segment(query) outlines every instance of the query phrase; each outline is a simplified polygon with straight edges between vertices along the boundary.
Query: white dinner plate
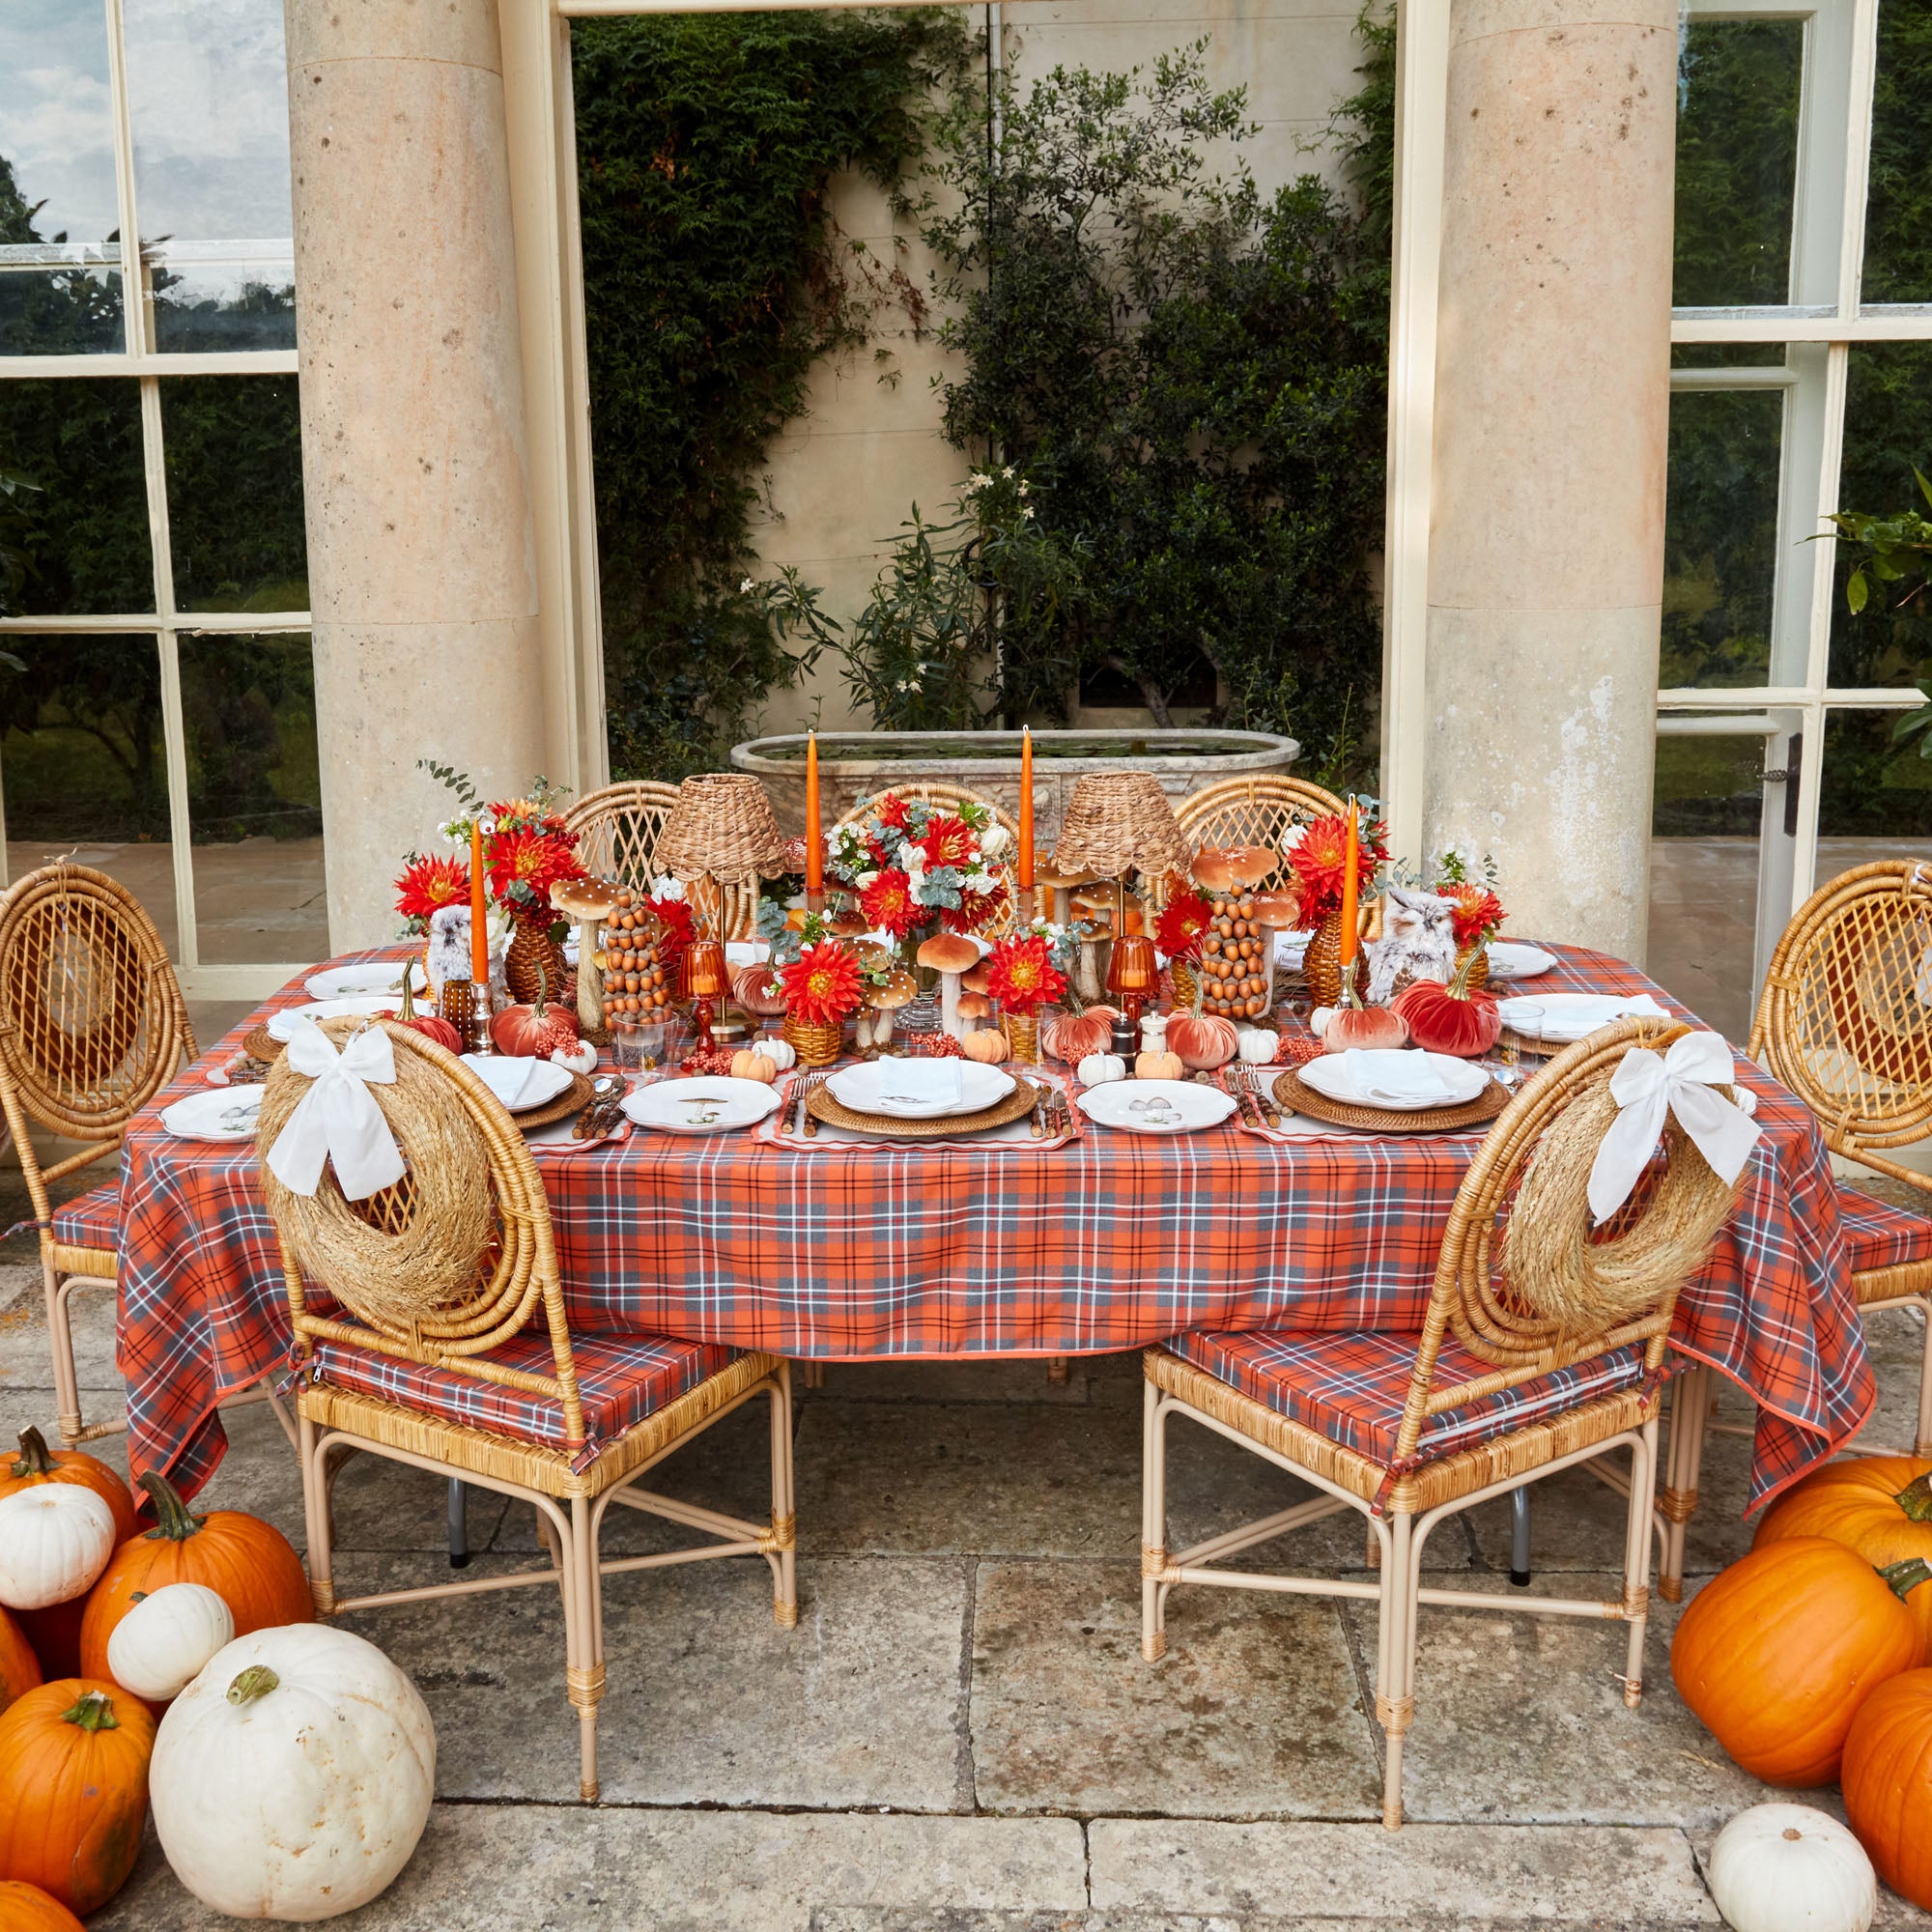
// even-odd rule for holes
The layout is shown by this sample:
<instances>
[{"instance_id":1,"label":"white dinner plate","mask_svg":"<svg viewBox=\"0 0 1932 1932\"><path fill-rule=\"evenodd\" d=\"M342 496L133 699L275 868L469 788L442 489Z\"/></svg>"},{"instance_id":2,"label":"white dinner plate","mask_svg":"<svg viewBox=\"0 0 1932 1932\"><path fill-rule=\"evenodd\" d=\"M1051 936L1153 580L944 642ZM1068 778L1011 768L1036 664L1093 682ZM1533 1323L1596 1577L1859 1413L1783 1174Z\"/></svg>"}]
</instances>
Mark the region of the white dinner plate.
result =
<instances>
[{"instance_id":1,"label":"white dinner plate","mask_svg":"<svg viewBox=\"0 0 1932 1932\"><path fill-rule=\"evenodd\" d=\"M513 1115L532 1111L558 1097L570 1085L573 1077L570 1070L547 1059L525 1056L465 1054L463 1060L485 1082Z\"/></svg>"},{"instance_id":2,"label":"white dinner plate","mask_svg":"<svg viewBox=\"0 0 1932 1932\"><path fill-rule=\"evenodd\" d=\"M293 1037L295 1020L304 1016L318 1021L347 1015L374 1016L394 1013L399 1003L399 994L386 994L327 999L305 1007L282 1010L272 1015L267 1023L267 1030L272 1037L285 1042Z\"/></svg>"},{"instance_id":3,"label":"white dinner plate","mask_svg":"<svg viewBox=\"0 0 1932 1932\"><path fill-rule=\"evenodd\" d=\"M1365 1095L1359 1093L1351 1076L1348 1054L1322 1054L1293 1069L1304 1083L1333 1101L1387 1111L1407 1112L1465 1104L1474 1099L1487 1088L1489 1075L1468 1061L1452 1056L1402 1049L1403 1061L1420 1063L1439 1079L1444 1091L1436 1095L1400 1098Z\"/></svg>"},{"instance_id":4,"label":"white dinner plate","mask_svg":"<svg viewBox=\"0 0 1932 1932\"><path fill-rule=\"evenodd\" d=\"M160 1118L167 1130L178 1138L201 1142L227 1143L252 1142L256 1136L260 1104L264 1090L260 1084L213 1088L192 1094L163 1109Z\"/></svg>"},{"instance_id":5,"label":"white dinner plate","mask_svg":"<svg viewBox=\"0 0 1932 1932\"><path fill-rule=\"evenodd\" d=\"M1083 1090L1074 1098L1080 1109L1097 1123L1130 1132L1164 1135L1192 1132L1219 1124L1236 1110L1236 1098L1219 1089L1191 1082L1162 1079L1127 1079Z\"/></svg>"},{"instance_id":6,"label":"white dinner plate","mask_svg":"<svg viewBox=\"0 0 1932 1932\"><path fill-rule=\"evenodd\" d=\"M752 1125L778 1108L781 1099L776 1088L762 1082L721 1076L700 1076L662 1080L630 1092L622 1103L622 1111L638 1125L672 1133L700 1134L728 1131Z\"/></svg>"},{"instance_id":7,"label":"white dinner plate","mask_svg":"<svg viewBox=\"0 0 1932 1932\"><path fill-rule=\"evenodd\" d=\"M1503 1023L1514 1031L1551 1044L1572 1043L1626 1015L1665 1018L1665 1009L1647 994L1632 997L1569 993L1532 993L1497 1002ZM1530 1034L1530 1020L1524 1009L1541 1008L1541 1017Z\"/></svg>"},{"instance_id":8,"label":"white dinner plate","mask_svg":"<svg viewBox=\"0 0 1932 1932\"><path fill-rule=\"evenodd\" d=\"M1495 940L1489 945L1490 974L1492 981L1514 981L1536 978L1549 971L1556 964L1554 955L1540 948L1525 943Z\"/></svg>"},{"instance_id":9,"label":"white dinner plate","mask_svg":"<svg viewBox=\"0 0 1932 1932\"><path fill-rule=\"evenodd\" d=\"M960 1059L961 1098L957 1105L942 1101L925 1104L887 1103L880 1098L881 1068L875 1063L864 1063L840 1069L825 1083L838 1103L856 1112L880 1114L895 1118L917 1119L978 1113L998 1103L1014 1090L1014 1077L995 1066Z\"/></svg>"},{"instance_id":10,"label":"white dinner plate","mask_svg":"<svg viewBox=\"0 0 1932 1932\"><path fill-rule=\"evenodd\" d=\"M390 994L398 997L404 961L379 960L325 969L310 976L304 982L305 991L319 1003L345 997ZM420 996L428 993L428 980L419 956L411 962L413 993Z\"/></svg>"}]
</instances>

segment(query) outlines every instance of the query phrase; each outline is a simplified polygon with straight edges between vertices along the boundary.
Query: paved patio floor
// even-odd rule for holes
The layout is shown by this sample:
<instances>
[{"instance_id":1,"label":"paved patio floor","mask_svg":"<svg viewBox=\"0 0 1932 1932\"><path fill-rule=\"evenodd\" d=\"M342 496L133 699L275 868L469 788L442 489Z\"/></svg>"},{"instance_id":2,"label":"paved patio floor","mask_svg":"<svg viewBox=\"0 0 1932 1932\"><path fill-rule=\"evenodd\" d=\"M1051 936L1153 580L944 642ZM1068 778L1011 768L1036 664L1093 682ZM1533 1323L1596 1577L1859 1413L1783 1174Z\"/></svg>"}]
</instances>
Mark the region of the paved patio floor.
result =
<instances>
[{"instance_id":1,"label":"paved patio floor","mask_svg":"<svg viewBox=\"0 0 1932 1932\"><path fill-rule=\"evenodd\" d=\"M773 1629L763 1564L713 1564L608 1581L610 1690L601 1713L603 1804L576 1805L576 1724L563 1697L561 1616L544 1590L354 1618L416 1678L439 1727L439 1804L412 1863L386 1896L342 1923L358 1928L754 1928L759 1932L1319 1932L1372 1925L1433 1928L1717 1925L1699 1863L1721 1822L1768 1793L1735 1769L1675 1696L1667 1673L1670 1608L1653 1623L1642 1708L1621 1705L1621 1628L1496 1613L1425 1612L1407 1784L1410 1825L1391 1837L1378 1825L1378 1734L1371 1710L1374 1621L1355 1604L1177 1590L1167 1659L1149 1666L1138 1656L1139 1361L1117 1355L1082 1361L1059 1389L1038 1365L838 1367L797 1405L802 1616L795 1633ZM445 1576L443 1490L435 1480L365 1458L348 1465L338 1491L341 1580L349 1586ZM1608 1594L1620 1535L1608 1491L1577 1473L1537 1488L1534 1589ZM1177 1543L1281 1506L1287 1481L1215 1437L1177 1431L1172 1491ZM52 1414L38 1278L0 1249L0 1441ZM271 1415L255 1408L231 1424L232 1450L204 1499L261 1512L301 1542L297 1470ZM667 1491L756 1517L762 1422L746 1410L667 1468ZM1742 1438L1713 1437L1690 1564L1701 1577L1744 1549ZM105 1932L219 1925L177 1886L151 1838L130 1887L92 1922ZM1436 1539L1444 1580L1505 1588L1508 1515L1492 1507ZM1885 1402L1875 1435L1900 1440L1913 1399L1920 1329L1897 1313L1874 1324ZM473 1492L469 1525L478 1570L536 1561L531 1513ZM1351 1518L1305 1532L1300 1559L1335 1574L1360 1573L1363 1549ZM81 1302L83 1381L113 1389L109 1299ZM1924 1926L1932 1919L1888 1899L1882 1927ZM611 1540L640 1549L654 1529L639 1520ZM1293 1542L1246 1558L1292 1562Z\"/></svg>"}]
</instances>

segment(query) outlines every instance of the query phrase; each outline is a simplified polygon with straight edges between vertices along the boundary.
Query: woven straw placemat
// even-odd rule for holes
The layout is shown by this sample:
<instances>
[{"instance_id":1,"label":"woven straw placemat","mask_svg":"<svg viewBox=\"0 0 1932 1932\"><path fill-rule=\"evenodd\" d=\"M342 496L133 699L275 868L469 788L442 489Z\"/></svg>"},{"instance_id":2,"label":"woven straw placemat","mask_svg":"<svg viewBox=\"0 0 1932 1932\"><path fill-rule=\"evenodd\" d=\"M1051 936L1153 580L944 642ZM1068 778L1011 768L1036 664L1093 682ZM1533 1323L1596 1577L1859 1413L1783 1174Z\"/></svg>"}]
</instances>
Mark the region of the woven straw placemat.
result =
<instances>
[{"instance_id":1,"label":"woven straw placemat","mask_svg":"<svg viewBox=\"0 0 1932 1932\"><path fill-rule=\"evenodd\" d=\"M808 1113L825 1123L883 1138L919 1141L949 1139L1005 1125L1027 1116L1037 1097L1031 1085L1022 1079L1011 1094L990 1107L972 1114L959 1114L914 1120L854 1110L843 1106L824 1085L812 1089L806 1101Z\"/></svg>"},{"instance_id":2,"label":"woven straw placemat","mask_svg":"<svg viewBox=\"0 0 1932 1932\"><path fill-rule=\"evenodd\" d=\"M1390 1110L1366 1107L1330 1099L1303 1082L1292 1068L1276 1079L1274 1096L1284 1109L1334 1124L1380 1133L1441 1133L1480 1125L1497 1117L1508 1103L1510 1094L1492 1078L1475 1099L1460 1105L1420 1110Z\"/></svg>"},{"instance_id":3,"label":"woven straw placemat","mask_svg":"<svg viewBox=\"0 0 1932 1932\"><path fill-rule=\"evenodd\" d=\"M554 1100L536 1108L513 1113L511 1117L519 1129L528 1132L573 1117L590 1102L594 1090L594 1082L583 1074L572 1071L571 1084Z\"/></svg>"},{"instance_id":4,"label":"woven straw placemat","mask_svg":"<svg viewBox=\"0 0 1932 1932\"><path fill-rule=\"evenodd\" d=\"M270 1064L282 1055L285 1043L271 1035L266 1025L257 1025L244 1038L243 1049L252 1059L265 1064Z\"/></svg>"}]
</instances>

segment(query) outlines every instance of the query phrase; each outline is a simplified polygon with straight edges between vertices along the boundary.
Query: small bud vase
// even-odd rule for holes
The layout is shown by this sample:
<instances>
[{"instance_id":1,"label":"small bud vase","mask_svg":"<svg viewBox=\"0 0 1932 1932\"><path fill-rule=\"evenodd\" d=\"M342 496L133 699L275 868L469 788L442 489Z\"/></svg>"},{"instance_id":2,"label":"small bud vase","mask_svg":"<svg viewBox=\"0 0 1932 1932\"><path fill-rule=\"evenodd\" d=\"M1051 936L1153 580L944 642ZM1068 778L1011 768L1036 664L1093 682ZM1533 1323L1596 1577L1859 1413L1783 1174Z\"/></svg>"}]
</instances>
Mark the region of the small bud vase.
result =
<instances>
[{"instance_id":1,"label":"small bud vase","mask_svg":"<svg viewBox=\"0 0 1932 1932\"><path fill-rule=\"evenodd\" d=\"M1008 1039L1012 1061L1037 1065L1040 1059L1039 1037L1040 1026L1038 1013L1004 1009L1002 1013L1002 1028Z\"/></svg>"}]
</instances>

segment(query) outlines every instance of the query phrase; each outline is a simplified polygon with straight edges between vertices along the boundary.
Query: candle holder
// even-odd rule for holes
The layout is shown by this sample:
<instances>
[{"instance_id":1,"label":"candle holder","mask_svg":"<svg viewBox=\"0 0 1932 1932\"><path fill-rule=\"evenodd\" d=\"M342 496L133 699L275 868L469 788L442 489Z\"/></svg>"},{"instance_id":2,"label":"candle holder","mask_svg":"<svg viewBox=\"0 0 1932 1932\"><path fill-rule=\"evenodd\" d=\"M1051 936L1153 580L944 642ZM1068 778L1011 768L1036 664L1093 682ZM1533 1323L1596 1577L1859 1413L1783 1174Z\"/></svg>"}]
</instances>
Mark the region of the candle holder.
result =
<instances>
[{"instance_id":1,"label":"candle holder","mask_svg":"<svg viewBox=\"0 0 1932 1932\"><path fill-rule=\"evenodd\" d=\"M692 1017L696 1035L696 1052L707 1055L717 1050L712 1028L716 1017L712 1002L724 997L729 991L729 979L724 948L716 939L695 939L685 952L683 974L685 991L695 1002Z\"/></svg>"},{"instance_id":2,"label":"candle holder","mask_svg":"<svg viewBox=\"0 0 1932 1932\"><path fill-rule=\"evenodd\" d=\"M1120 1001L1120 1011L1112 1030L1111 1047L1114 1052L1130 1061L1137 1049L1140 1022L1145 1003L1157 989L1157 957L1152 940L1143 932L1122 933L1116 940L1106 983L1108 991Z\"/></svg>"},{"instance_id":3,"label":"candle holder","mask_svg":"<svg viewBox=\"0 0 1932 1932\"><path fill-rule=\"evenodd\" d=\"M481 1055L495 1054L497 1049L492 1030L491 992L488 980L472 980L469 983L469 1009L464 1029L466 1052Z\"/></svg>"}]
</instances>

